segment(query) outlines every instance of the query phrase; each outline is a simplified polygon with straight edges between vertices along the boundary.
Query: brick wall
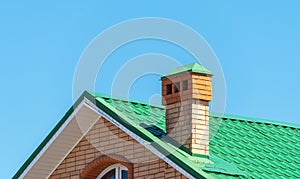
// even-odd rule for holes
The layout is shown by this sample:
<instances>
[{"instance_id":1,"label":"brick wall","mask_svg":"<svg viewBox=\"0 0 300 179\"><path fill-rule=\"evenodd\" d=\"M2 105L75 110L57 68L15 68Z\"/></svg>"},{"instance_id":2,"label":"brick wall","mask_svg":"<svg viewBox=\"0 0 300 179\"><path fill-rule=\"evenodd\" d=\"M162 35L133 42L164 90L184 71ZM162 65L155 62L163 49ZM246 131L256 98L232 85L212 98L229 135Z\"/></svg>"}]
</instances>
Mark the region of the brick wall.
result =
<instances>
[{"instance_id":1,"label":"brick wall","mask_svg":"<svg viewBox=\"0 0 300 179\"><path fill-rule=\"evenodd\" d=\"M51 179L62 178L88 178L85 171L91 171L95 176L103 170L98 167L93 171L90 167L96 166L98 163L102 166L106 163L112 163L117 161L127 167L131 163L133 167L128 173L132 172L132 177L136 179L143 178L187 178L177 171L165 162L153 154L120 129L102 117L93 127L89 132L76 146L67 156L55 170L50 177ZM104 156L108 156L112 159L100 160Z\"/></svg>"}]
</instances>

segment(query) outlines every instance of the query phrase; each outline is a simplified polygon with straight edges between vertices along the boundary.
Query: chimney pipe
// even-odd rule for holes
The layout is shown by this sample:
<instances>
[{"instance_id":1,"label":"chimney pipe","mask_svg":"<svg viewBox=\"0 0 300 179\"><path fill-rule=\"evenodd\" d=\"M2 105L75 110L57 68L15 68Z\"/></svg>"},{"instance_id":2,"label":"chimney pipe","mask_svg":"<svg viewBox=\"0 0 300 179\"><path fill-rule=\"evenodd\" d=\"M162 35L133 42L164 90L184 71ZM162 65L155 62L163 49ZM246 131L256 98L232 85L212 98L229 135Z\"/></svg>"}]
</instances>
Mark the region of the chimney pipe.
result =
<instances>
[{"instance_id":1,"label":"chimney pipe","mask_svg":"<svg viewBox=\"0 0 300 179\"><path fill-rule=\"evenodd\" d=\"M192 154L209 155L209 103L212 99L212 73L202 66L197 63L186 65L173 70L161 78L162 82L162 98L163 103L166 107L166 127L167 135L172 138L191 151Z\"/></svg>"}]
</instances>

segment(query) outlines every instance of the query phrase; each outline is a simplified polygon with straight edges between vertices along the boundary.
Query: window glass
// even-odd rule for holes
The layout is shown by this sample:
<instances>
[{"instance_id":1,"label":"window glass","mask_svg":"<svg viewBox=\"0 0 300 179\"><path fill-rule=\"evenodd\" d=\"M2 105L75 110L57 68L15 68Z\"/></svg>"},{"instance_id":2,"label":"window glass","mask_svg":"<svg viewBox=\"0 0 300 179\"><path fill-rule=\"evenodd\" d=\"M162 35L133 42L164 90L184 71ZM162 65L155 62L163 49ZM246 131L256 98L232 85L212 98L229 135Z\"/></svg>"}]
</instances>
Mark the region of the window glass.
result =
<instances>
[{"instance_id":1,"label":"window glass","mask_svg":"<svg viewBox=\"0 0 300 179\"><path fill-rule=\"evenodd\" d=\"M128 171L124 170L122 170L121 175L121 179L128 179Z\"/></svg>"},{"instance_id":2,"label":"window glass","mask_svg":"<svg viewBox=\"0 0 300 179\"><path fill-rule=\"evenodd\" d=\"M176 82L174 88L174 92L176 93L180 91L180 82Z\"/></svg>"},{"instance_id":3,"label":"window glass","mask_svg":"<svg viewBox=\"0 0 300 179\"><path fill-rule=\"evenodd\" d=\"M183 90L188 90L188 80L184 80L183 83Z\"/></svg>"}]
</instances>

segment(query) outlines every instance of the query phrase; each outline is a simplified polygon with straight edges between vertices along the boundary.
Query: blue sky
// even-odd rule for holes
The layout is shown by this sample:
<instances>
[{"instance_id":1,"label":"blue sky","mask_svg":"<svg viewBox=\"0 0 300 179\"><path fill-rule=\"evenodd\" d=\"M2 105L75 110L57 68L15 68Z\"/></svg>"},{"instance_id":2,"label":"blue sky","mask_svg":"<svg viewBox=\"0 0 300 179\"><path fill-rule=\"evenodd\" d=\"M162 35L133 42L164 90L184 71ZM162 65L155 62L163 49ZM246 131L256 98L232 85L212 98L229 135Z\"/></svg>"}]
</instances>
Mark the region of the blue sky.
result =
<instances>
[{"instance_id":1,"label":"blue sky","mask_svg":"<svg viewBox=\"0 0 300 179\"><path fill-rule=\"evenodd\" d=\"M0 150L0 174L2 178L10 178L41 142L72 104L72 85L74 72L80 55L91 40L102 31L117 23L135 18L146 17L162 17L176 20L193 28L207 40L215 52L223 69L227 88L227 94L226 113L245 116L299 123L300 89L299 79L300 75L300 34L300 5L298 1L254 1L191 1L187 2L163 1L149 1L145 2L135 1L120 2L116 1L105 2L101 1L48 2L32 1L21 2L11 1L0 1L0 50L1 114L0 139L2 143ZM110 71L96 81L96 90L104 93L108 91L111 79L115 68L121 66L130 57L145 53L162 53L177 59L183 64L191 63L193 59L188 53L182 52L172 45L156 41L146 40L127 45L115 52L108 60L105 70ZM139 79L132 88L131 97L146 101L148 97L159 92L160 86L157 74Z\"/></svg>"}]
</instances>

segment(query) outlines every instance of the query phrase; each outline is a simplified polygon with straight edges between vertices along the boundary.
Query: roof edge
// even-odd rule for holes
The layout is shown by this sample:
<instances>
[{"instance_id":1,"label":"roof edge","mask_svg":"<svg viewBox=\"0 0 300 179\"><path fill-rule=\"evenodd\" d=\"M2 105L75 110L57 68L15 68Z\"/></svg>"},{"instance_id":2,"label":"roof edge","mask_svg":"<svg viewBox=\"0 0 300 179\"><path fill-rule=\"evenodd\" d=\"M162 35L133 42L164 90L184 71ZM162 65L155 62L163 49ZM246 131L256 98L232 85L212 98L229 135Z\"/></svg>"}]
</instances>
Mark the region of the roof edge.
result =
<instances>
[{"instance_id":1,"label":"roof edge","mask_svg":"<svg viewBox=\"0 0 300 179\"><path fill-rule=\"evenodd\" d=\"M88 93L85 91L78 99L69 109L64 115L58 122L56 125L50 132L37 148L36 148L26 161L21 166L17 172L12 176L12 179L16 179L19 178L26 169L42 150L55 134L59 129L66 121L71 114L73 113L75 108L78 107L81 102L82 100L83 102L84 96Z\"/></svg>"},{"instance_id":2,"label":"roof edge","mask_svg":"<svg viewBox=\"0 0 300 179\"><path fill-rule=\"evenodd\" d=\"M175 75L183 73L190 72L198 73L208 75L210 76L214 74L209 70L203 66L196 62L182 66L179 66L174 69L173 69L166 74L161 77L161 79L164 78Z\"/></svg>"}]
</instances>

